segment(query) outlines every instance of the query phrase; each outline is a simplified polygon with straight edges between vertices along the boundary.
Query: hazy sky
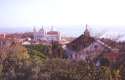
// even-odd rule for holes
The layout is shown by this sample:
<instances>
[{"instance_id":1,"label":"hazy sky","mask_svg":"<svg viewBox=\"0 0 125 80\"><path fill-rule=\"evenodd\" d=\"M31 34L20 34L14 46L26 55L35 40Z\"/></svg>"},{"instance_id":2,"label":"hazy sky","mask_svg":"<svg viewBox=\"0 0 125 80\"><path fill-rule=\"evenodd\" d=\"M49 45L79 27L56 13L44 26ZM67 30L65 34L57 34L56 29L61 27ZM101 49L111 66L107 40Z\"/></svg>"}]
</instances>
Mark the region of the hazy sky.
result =
<instances>
[{"instance_id":1,"label":"hazy sky","mask_svg":"<svg viewBox=\"0 0 125 80\"><path fill-rule=\"evenodd\" d=\"M108 27L110 27L109 29L115 28L118 29L120 28L125 29L125 28L123 28L125 25L125 1L123 0L0 0L0 28L11 28L20 27L27 28L35 26L43 26L41 25L50 26L50 25L57 26L62 26L66 28L69 26L69 28L73 25L78 25L79 29L81 29L81 24L86 24L86 23L90 25L98 25L93 27L94 28L98 28L101 26L108 29Z\"/></svg>"}]
</instances>

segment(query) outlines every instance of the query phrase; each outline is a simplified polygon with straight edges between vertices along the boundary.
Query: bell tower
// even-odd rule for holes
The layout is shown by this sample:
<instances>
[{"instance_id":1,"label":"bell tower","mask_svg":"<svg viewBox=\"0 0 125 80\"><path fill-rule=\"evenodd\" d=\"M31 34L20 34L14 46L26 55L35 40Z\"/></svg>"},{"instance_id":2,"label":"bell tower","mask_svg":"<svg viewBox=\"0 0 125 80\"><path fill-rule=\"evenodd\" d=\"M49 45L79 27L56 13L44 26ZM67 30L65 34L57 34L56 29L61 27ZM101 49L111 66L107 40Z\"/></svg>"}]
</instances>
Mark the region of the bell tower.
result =
<instances>
[{"instance_id":1,"label":"bell tower","mask_svg":"<svg viewBox=\"0 0 125 80\"><path fill-rule=\"evenodd\" d=\"M33 36L35 42L37 39L37 32L35 27L33 27Z\"/></svg>"},{"instance_id":2,"label":"bell tower","mask_svg":"<svg viewBox=\"0 0 125 80\"><path fill-rule=\"evenodd\" d=\"M43 26L42 27L39 31L39 39L41 39L45 37L45 32Z\"/></svg>"},{"instance_id":3,"label":"bell tower","mask_svg":"<svg viewBox=\"0 0 125 80\"><path fill-rule=\"evenodd\" d=\"M88 25L86 23L84 34L85 37L90 37L90 33L88 29Z\"/></svg>"}]
</instances>

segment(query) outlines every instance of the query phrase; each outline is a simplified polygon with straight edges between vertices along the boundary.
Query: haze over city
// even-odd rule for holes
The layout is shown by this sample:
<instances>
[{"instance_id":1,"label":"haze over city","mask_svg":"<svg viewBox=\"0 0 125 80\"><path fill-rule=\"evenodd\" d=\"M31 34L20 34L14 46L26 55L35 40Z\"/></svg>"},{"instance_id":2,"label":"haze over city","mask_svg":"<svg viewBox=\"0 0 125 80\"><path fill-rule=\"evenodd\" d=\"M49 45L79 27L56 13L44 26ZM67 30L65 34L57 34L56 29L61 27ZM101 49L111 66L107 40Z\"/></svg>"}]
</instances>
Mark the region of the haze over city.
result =
<instances>
[{"instance_id":1,"label":"haze over city","mask_svg":"<svg viewBox=\"0 0 125 80\"><path fill-rule=\"evenodd\" d=\"M32 31L33 27L39 28L43 25L47 29L52 26L54 26L56 30L58 30L62 32L67 35L73 35L77 36L82 33L85 25L86 24L90 25L90 28L94 31L104 31L104 30L108 31L121 32L119 33L124 32L125 28L125 22L124 24L125 18L125 13L124 9L125 5L124 4L124 0L80 0L10 0L0 0L0 32L19 32Z\"/></svg>"},{"instance_id":2,"label":"haze over city","mask_svg":"<svg viewBox=\"0 0 125 80\"><path fill-rule=\"evenodd\" d=\"M125 0L0 0L0 80L125 80Z\"/></svg>"}]
</instances>

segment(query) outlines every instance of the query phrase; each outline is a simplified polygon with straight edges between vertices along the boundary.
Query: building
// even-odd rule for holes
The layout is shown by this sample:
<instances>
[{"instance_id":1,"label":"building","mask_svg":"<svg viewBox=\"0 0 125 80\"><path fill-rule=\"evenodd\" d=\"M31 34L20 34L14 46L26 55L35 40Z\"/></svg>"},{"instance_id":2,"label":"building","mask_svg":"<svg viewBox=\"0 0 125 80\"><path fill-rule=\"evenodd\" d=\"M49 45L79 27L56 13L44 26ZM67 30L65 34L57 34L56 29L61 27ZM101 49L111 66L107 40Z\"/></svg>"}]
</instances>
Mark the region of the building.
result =
<instances>
[{"instance_id":1,"label":"building","mask_svg":"<svg viewBox=\"0 0 125 80\"><path fill-rule=\"evenodd\" d=\"M18 40L10 36L9 37L5 34L0 34L0 48L8 47L14 44L18 43Z\"/></svg>"},{"instance_id":2,"label":"building","mask_svg":"<svg viewBox=\"0 0 125 80\"><path fill-rule=\"evenodd\" d=\"M119 49L112 49L112 51L108 53L104 54L104 57L108 59L110 63L114 63L118 61L116 60L119 60L120 56Z\"/></svg>"},{"instance_id":3,"label":"building","mask_svg":"<svg viewBox=\"0 0 125 80\"><path fill-rule=\"evenodd\" d=\"M31 45L31 42L27 41L25 41L21 44L24 45Z\"/></svg>"},{"instance_id":4,"label":"building","mask_svg":"<svg viewBox=\"0 0 125 80\"><path fill-rule=\"evenodd\" d=\"M43 27L37 32L36 28L34 26L33 33L34 37L34 41L46 40L44 39L46 39L46 33Z\"/></svg>"},{"instance_id":5,"label":"building","mask_svg":"<svg viewBox=\"0 0 125 80\"><path fill-rule=\"evenodd\" d=\"M56 41L60 41L60 32L56 31L51 31L47 32L47 39L49 42Z\"/></svg>"},{"instance_id":6,"label":"building","mask_svg":"<svg viewBox=\"0 0 125 80\"><path fill-rule=\"evenodd\" d=\"M49 42L56 41L60 41L60 32L56 31L53 30L53 27L50 31L46 32L43 27L37 32L36 28L33 29L34 41L39 42L47 42L45 41Z\"/></svg>"},{"instance_id":7,"label":"building","mask_svg":"<svg viewBox=\"0 0 125 80\"><path fill-rule=\"evenodd\" d=\"M102 39L96 38L91 36L89 31L88 29L88 25L86 25L86 28L83 34L77 38L75 39L71 42L64 47L66 48L64 48L66 53L65 53L69 59L80 60L84 60L88 58L94 59L95 58L101 54L104 53L108 53L112 51L113 49L102 41L100 40Z\"/></svg>"}]
</instances>

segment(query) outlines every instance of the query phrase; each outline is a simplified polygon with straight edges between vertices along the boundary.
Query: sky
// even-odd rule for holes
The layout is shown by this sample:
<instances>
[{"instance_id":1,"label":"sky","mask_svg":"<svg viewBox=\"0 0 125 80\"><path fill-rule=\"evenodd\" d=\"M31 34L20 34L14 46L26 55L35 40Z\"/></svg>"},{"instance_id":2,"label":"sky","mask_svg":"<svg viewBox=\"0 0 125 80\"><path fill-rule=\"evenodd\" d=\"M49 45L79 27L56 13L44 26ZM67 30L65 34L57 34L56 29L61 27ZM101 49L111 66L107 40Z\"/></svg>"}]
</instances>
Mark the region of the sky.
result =
<instances>
[{"instance_id":1,"label":"sky","mask_svg":"<svg viewBox=\"0 0 125 80\"><path fill-rule=\"evenodd\" d=\"M100 31L101 30L106 30L124 32L125 30L125 4L124 6L125 2L124 0L0 0L0 30L1 32L14 31L25 31L32 30L33 26L37 27L35 28L40 28L42 25L46 27L48 30L48 26L55 26L55 29L59 30L68 34L75 35L77 35L83 32L83 30L81 30L85 27L85 23L86 24L90 25L91 29Z\"/></svg>"}]
</instances>

